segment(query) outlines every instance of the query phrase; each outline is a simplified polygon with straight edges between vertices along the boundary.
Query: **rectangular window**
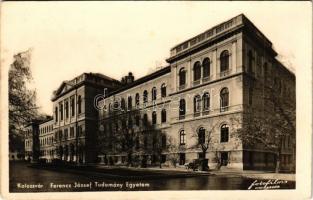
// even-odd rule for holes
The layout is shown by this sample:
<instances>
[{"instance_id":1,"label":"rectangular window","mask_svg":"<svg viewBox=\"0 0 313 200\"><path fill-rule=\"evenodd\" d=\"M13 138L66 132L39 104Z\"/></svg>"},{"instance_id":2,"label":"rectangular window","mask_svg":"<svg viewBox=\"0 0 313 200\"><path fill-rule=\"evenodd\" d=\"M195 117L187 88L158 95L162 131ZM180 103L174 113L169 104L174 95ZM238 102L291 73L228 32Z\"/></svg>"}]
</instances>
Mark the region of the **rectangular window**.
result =
<instances>
[{"instance_id":1,"label":"rectangular window","mask_svg":"<svg viewBox=\"0 0 313 200\"><path fill-rule=\"evenodd\" d=\"M73 96L71 99L71 116L74 116L75 114L75 100Z\"/></svg>"}]
</instances>

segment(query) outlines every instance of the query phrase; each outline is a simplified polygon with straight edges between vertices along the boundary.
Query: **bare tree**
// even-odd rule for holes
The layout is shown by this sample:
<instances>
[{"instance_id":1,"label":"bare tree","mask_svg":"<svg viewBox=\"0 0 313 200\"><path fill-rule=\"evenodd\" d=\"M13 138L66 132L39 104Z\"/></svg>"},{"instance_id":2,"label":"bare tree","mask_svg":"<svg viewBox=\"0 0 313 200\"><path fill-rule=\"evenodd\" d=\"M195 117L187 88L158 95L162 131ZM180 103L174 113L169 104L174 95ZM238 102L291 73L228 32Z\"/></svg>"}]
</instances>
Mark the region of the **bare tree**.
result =
<instances>
[{"instance_id":1,"label":"bare tree","mask_svg":"<svg viewBox=\"0 0 313 200\"><path fill-rule=\"evenodd\" d=\"M242 141L245 148L259 148L268 150L272 152L276 155L275 172L279 172L281 168L281 161L280 161L282 153L286 148L295 148L295 135L296 131L295 122L295 95L291 93L289 95L283 94L282 88L280 86L275 80L273 85L267 85L259 84L254 86L255 93L261 94L258 97L260 102L263 102L264 106L257 106L246 110L243 115L243 120L236 121L242 125L237 130L238 136Z\"/></svg>"}]
</instances>

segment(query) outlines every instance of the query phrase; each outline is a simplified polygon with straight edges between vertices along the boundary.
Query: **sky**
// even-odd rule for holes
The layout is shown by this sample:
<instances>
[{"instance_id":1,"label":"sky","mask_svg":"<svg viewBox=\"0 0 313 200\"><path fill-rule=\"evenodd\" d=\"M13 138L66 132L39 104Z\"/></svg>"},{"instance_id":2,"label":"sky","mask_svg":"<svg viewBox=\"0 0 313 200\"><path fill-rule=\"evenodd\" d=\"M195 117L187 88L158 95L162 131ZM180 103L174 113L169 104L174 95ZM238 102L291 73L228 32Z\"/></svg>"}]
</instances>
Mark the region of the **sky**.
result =
<instances>
[{"instance_id":1,"label":"sky","mask_svg":"<svg viewBox=\"0 0 313 200\"><path fill-rule=\"evenodd\" d=\"M214 2L132 2L8 2L2 3L1 12L1 70L2 74L6 73L13 59L13 55L31 48L32 52L31 68L34 79L32 85L37 91L37 103L40 107L40 111L47 114L52 114L52 92L57 89L64 80L69 80L85 72L101 73L119 80L131 70L136 79L154 71L158 67L167 65L165 60L170 54L170 48L222 22L242 13L246 15L271 41L281 60L295 73L299 70L311 67L312 41L312 8L310 2L236 2L232 1Z\"/></svg>"}]
</instances>

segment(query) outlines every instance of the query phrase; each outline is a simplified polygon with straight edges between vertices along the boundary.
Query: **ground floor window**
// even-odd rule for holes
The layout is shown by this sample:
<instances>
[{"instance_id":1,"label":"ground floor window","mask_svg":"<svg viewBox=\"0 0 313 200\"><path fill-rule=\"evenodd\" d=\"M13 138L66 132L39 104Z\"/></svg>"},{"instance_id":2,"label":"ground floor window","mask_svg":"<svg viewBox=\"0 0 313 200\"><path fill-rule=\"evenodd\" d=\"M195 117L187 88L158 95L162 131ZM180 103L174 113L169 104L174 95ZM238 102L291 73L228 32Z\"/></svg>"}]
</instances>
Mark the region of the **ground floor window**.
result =
<instances>
[{"instance_id":1,"label":"ground floor window","mask_svg":"<svg viewBox=\"0 0 313 200\"><path fill-rule=\"evenodd\" d=\"M162 154L164 155L161 155L161 163L165 163L166 161L166 155Z\"/></svg>"},{"instance_id":2,"label":"ground floor window","mask_svg":"<svg viewBox=\"0 0 313 200\"><path fill-rule=\"evenodd\" d=\"M180 158L179 163L180 165L184 165L185 163L185 153L180 153Z\"/></svg>"},{"instance_id":3,"label":"ground floor window","mask_svg":"<svg viewBox=\"0 0 313 200\"><path fill-rule=\"evenodd\" d=\"M228 162L228 152L221 152L221 166L227 166Z\"/></svg>"}]
</instances>

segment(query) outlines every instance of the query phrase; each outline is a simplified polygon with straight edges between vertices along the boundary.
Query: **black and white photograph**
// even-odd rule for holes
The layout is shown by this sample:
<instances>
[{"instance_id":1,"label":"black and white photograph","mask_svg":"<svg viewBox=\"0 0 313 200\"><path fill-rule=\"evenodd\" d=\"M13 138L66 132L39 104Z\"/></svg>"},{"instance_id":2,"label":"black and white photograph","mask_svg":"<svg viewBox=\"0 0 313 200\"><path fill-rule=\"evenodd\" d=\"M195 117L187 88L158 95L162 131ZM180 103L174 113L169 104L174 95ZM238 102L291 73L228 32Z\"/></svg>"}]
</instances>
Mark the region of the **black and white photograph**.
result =
<instances>
[{"instance_id":1,"label":"black and white photograph","mask_svg":"<svg viewBox=\"0 0 313 200\"><path fill-rule=\"evenodd\" d=\"M264 199L272 197L278 199L310 199L312 135L311 119L312 103L311 95L312 91L312 6L311 2L239 2L233 1L217 2L213 1L201 2L182 1L170 2L51 2L4 2L1 8L1 192L10 199L21 199L38 194L43 199L53 199L66 194L82 198L94 194L96 198L112 199L118 195L122 199L138 194L141 199L157 198L159 194L164 199L184 198L184 192L192 191L189 197L203 199L215 191L241 191L243 196ZM232 199L232 194L225 193L215 198Z\"/></svg>"}]
</instances>

